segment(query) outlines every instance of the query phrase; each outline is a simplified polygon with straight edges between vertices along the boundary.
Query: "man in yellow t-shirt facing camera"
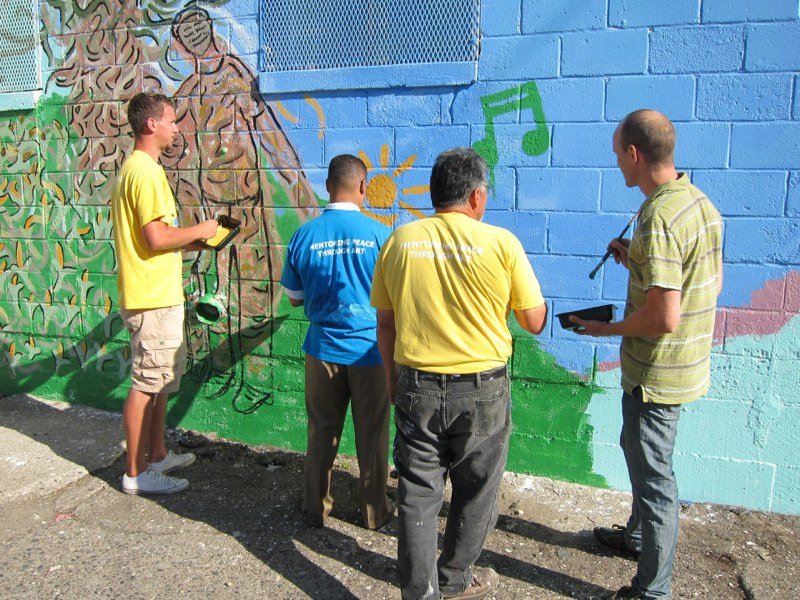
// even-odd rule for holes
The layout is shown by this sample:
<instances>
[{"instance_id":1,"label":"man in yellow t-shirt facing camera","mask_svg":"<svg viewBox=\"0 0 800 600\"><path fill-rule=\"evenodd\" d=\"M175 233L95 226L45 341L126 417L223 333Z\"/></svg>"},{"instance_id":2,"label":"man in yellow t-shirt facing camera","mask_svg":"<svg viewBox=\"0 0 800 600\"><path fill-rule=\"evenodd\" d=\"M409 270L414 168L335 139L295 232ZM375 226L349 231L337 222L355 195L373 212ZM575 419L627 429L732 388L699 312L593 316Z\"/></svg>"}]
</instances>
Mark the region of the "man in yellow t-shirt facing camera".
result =
<instances>
[{"instance_id":1,"label":"man in yellow t-shirt facing camera","mask_svg":"<svg viewBox=\"0 0 800 600\"><path fill-rule=\"evenodd\" d=\"M161 152L170 147L177 132L174 107L171 99L159 94L139 93L130 100L127 117L134 133L134 149L122 166L112 194L112 216L118 271L117 284L122 317L131 339L131 385L123 410L127 450L126 472L122 480L122 491L133 494L168 494L181 491L188 486L188 480L167 476L167 472L193 464L195 456L189 453L179 455L167 450L164 437L167 395L177 390L185 367L184 308L181 249L196 251L205 247L200 241L213 237L219 224L212 219L184 228L179 227L176 205L163 168L157 163Z\"/></svg>"},{"instance_id":2,"label":"man in yellow t-shirt facing camera","mask_svg":"<svg viewBox=\"0 0 800 600\"><path fill-rule=\"evenodd\" d=\"M519 240L507 230L481 223L487 201L487 163L472 149L461 148L443 152L437 159L430 178L430 195L436 215L399 227L384 244L375 269L371 301L378 315L378 343L386 371L388 397L395 404L396 433L394 459L399 477L399 517L398 570L403 599L480 598L496 588L499 576L492 569L473 566L497 517L496 493L506 462L510 429L510 389L506 363L512 352L512 338L506 322L511 310L522 327L533 334L541 333L548 313L536 278ZM437 560L437 516L442 504L445 481L449 474L453 489L441 557Z\"/></svg>"}]
</instances>

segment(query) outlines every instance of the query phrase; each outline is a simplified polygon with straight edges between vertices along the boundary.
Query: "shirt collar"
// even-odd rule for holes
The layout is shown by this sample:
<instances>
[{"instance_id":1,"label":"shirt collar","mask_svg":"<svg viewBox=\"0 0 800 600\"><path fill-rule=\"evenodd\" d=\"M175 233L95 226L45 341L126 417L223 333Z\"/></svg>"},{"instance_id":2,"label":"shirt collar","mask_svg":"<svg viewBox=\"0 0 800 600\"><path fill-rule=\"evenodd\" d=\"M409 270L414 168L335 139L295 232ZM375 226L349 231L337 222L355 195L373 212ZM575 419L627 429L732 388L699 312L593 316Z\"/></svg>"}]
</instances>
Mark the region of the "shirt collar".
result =
<instances>
[{"instance_id":1,"label":"shirt collar","mask_svg":"<svg viewBox=\"0 0 800 600\"><path fill-rule=\"evenodd\" d=\"M338 202L334 203L329 203L325 208L325 210L337 210L356 211L360 211L360 208L356 204L349 202Z\"/></svg>"},{"instance_id":2,"label":"shirt collar","mask_svg":"<svg viewBox=\"0 0 800 600\"><path fill-rule=\"evenodd\" d=\"M687 187L690 183L688 175L684 172L678 172L678 178L673 180L668 181L656 188L651 194L648 199L654 198L663 192L670 190L678 190Z\"/></svg>"}]
</instances>

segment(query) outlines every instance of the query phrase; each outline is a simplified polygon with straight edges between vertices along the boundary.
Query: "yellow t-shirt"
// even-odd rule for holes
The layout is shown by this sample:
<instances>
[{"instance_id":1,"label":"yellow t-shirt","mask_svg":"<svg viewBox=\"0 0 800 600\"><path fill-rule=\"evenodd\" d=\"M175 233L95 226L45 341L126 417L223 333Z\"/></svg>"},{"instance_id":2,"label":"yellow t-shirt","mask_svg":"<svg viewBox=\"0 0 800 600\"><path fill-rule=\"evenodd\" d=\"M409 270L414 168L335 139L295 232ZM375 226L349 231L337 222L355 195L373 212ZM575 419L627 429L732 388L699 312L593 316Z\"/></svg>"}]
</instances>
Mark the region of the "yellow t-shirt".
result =
<instances>
[{"instance_id":1,"label":"yellow t-shirt","mask_svg":"<svg viewBox=\"0 0 800 600\"><path fill-rule=\"evenodd\" d=\"M118 271L117 284L120 306L127 309L143 309L158 308L182 304L184 300L182 284L182 259L180 250L151 251L145 240L142 227L155 220L160 220L171 226L178 226L177 212L173 194L163 168L144 151L135 150L123 164L113 191L111 211Z\"/></svg>"},{"instance_id":2,"label":"yellow t-shirt","mask_svg":"<svg viewBox=\"0 0 800 600\"><path fill-rule=\"evenodd\" d=\"M374 274L371 302L374 307L394 311L396 338L394 356L396 363L422 370L446 374L475 373L504 365L512 351L512 339L507 323L510 310L524 310L544 305L538 281L518 239L510 231L480 222L460 213L439 213L396 229L382 248Z\"/></svg>"}]
</instances>

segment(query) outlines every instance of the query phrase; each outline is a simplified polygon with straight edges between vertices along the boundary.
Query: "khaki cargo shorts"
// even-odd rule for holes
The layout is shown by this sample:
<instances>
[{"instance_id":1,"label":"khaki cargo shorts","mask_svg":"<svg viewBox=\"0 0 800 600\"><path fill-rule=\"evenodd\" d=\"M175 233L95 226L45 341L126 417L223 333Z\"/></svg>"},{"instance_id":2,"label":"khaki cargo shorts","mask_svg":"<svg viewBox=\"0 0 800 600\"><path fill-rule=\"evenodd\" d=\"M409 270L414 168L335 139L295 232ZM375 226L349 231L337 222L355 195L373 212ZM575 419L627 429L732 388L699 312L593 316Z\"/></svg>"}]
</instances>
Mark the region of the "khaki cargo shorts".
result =
<instances>
[{"instance_id":1,"label":"khaki cargo shorts","mask_svg":"<svg viewBox=\"0 0 800 600\"><path fill-rule=\"evenodd\" d=\"M184 308L183 304L164 308L137 310L120 309L121 314L126 328L130 334L132 356L131 375L131 388L148 393L172 393L178 391L181 378L185 371L187 351L184 336Z\"/></svg>"}]
</instances>

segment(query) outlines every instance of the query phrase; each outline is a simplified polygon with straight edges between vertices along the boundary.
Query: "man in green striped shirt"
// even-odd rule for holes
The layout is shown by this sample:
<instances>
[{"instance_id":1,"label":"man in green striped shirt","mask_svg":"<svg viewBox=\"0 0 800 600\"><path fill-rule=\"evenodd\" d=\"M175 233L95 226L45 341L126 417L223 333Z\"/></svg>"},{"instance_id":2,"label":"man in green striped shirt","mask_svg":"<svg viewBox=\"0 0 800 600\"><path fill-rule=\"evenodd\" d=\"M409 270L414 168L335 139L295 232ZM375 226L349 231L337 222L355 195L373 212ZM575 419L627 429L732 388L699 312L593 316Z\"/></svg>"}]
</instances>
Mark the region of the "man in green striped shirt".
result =
<instances>
[{"instance_id":1,"label":"man in green striped shirt","mask_svg":"<svg viewBox=\"0 0 800 600\"><path fill-rule=\"evenodd\" d=\"M630 271L624 320L613 323L572 319L583 328L578 333L595 336L622 336L621 353L623 425L620 441L628 468L633 497L631 514L626 527L596 528L593 533L603 543L624 554L638 558L638 570L630 585L622 587L611 598L671 599L671 578L678 531L679 502L672 457L681 405L701 397L709 388L710 356L717 299L722 283L721 257L722 219L710 200L674 167L675 130L667 117L653 110L637 110L624 118L613 135L613 150L627 187L638 187L646 197L640 208L637 227L632 239L615 239L609 244L615 259Z\"/></svg>"}]
</instances>

